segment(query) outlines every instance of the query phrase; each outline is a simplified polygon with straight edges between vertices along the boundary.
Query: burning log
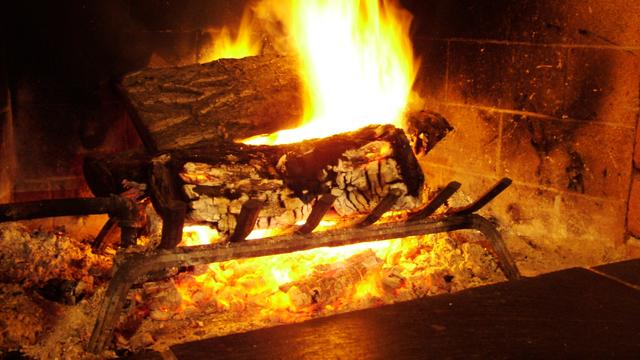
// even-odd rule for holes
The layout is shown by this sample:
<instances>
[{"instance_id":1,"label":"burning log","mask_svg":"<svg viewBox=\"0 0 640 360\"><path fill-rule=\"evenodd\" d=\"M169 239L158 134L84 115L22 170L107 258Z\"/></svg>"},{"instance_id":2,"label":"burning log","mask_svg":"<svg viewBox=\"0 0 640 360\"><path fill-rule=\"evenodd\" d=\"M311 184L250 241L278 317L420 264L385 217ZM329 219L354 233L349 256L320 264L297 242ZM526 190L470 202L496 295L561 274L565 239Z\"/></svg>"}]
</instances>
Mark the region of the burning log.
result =
<instances>
[{"instance_id":1,"label":"burning log","mask_svg":"<svg viewBox=\"0 0 640 360\"><path fill-rule=\"evenodd\" d=\"M129 104L129 109L139 134L148 150L153 153L187 147L204 141L217 142L242 139L296 126L302 114L301 83L297 70L297 63L294 57L267 54L239 59L221 59L205 64L155 69L145 69L126 76L119 87ZM407 129L416 154L426 153L452 129L446 120L438 114L427 110L408 115Z\"/></svg>"},{"instance_id":2,"label":"burning log","mask_svg":"<svg viewBox=\"0 0 640 360\"><path fill-rule=\"evenodd\" d=\"M181 148L203 141L215 142L245 138L296 126L302 115L301 84L297 71L297 62L292 56L262 55L237 59L221 59L209 63L177 67L144 70L127 75L123 80L120 89L128 100L132 117L147 149L153 152Z\"/></svg>"},{"instance_id":3,"label":"burning log","mask_svg":"<svg viewBox=\"0 0 640 360\"><path fill-rule=\"evenodd\" d=\"M424 177L411 147L419 147L422 153L426 153L452 129L445 120L426 111L409 115L409 135L421 144L411 144L403 130L387 125L370 126L354 132L293 144L273 146L252 146L230 142L221 144L209 143L170 151L159 157L132 152L117 154L104 159L88 158L85 162L85 177L94 194L121 193L126 190L124 184L134 184L147 194L162 193L152 190L165 186L157 182L157 173L168 173L151 163L165 163L172 178L165 188L180 193L172 199L155 199L154 205L170 203L174 201L186 201L189 206L187 221L194 223L210 223L223 232L231 232L235 227L242 204L251 198L265 203L256 224L258 228L288 226L306 218L320 195L331 194L336 197L333 208L340 215L344 216L369 212L392 190L401 196L394 209L408 209L418 205Z\"/></svg>"},{"instance_id":4,"label":"burning log","mask_svg":"<svg viewBox=\"0 0 640 360\"><path fill-rule=\"evenodd\" d=\"M409 113L407 125L411 142L402 130L389 126L372 126L350 133L294 144L275 146L247 146L232 141L293 126L301 116L301 88L295 58L275 55L263 55L239 59L224 59L201 65L158 69L148 69L128 75L122 80L121 89L130 104L130 112L150 156L143 153L118 154L107 159L86 159L84 171L89 186L96 195L120 193L126 190L122 184L142 184L164 222L162 248L172 248L178 243L183 222L208 223L224 233L231 233L236 227L241 208L249 200L261 201L257 228L287 227L305 219L320 196L330 194L336 197L333 208L340 216L368 213L390 193L398 196L394 209L409 209L419 205L424 177L412 149L421 154L426 153L452 129L444 118L427 112Z\"/></svg>"},{"instance_id":5,"label":"burning log","mask_svg":"<svg viewBox=\"0 0 640 360\"><path fill-rule=\"evenodd\" d=\"M343 262L339 262L319 267L313 274L299 280L281 286L280 290L287 293L296 307L300 308L312 305L322 305L329 304L345 294L361 281L365 279L372 270L378 269L382 266L383 262L372 250L367 250L350 257Z\"/></svg>"},{"instance_id":6,"label":"burning log","mask_svg":"<svg viewBox=\"0 0 640 360\"><path fill-rule=\"evenodd\" d=\"M264 203L256 224L258 228L270 228L288 226L305 219L319 196L330 193L336 197L333 208L341 216L368 213L392 190L398 191L399 197L394 209L413 209L419 204L424 177L403 130L387 125L367 127L357 131L299 143L274 146L254 146L236 145L225 149L225 155L207 159L192 158L181 167L180 172L184 192L189 200L191 210L189 214L190 221L214 224L219 231L226 232L234 230L242 204L251 199L256 199Z\"/></svg>"}]
</instances>

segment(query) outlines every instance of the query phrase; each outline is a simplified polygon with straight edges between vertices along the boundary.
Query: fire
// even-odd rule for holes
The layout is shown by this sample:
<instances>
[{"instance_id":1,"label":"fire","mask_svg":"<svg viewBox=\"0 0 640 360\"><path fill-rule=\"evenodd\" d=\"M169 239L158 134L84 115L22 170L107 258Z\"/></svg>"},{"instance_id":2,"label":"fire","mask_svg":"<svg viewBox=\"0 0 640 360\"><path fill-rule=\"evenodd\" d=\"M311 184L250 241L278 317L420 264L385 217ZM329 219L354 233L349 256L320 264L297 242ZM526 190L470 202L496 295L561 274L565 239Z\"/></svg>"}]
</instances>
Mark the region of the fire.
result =
<instances>
[{"instance_id":1,"label":"fire","mask_svg":"<svg viewBox=\"0 0 640 360\"><path fill-rule=\"evenodd\" d=\"M404 112L416 74L418 62L414 57L409 31L412 16L392 0L362 0L358 1L330 0L304 0L272 1L266 0L257 7L257 11L268 17L274 17L283 23L292 47L301 60L300 74L305 86L303 126L245 140L249 144L280 144L327 136L341 132L351 131L370 124L390 124L401 125Z\"/></svg>"},{"instance_id":2,"label":"fire","mask_svg":"<svg viewBox=\"0 0 640 360\"><path fill-rule=\"evenodd\" d=\"M269 145L290 143L354 130L370 124L387 124L402 125L403 116L417 72L419 60L415 58L409 34L412 16L394 0L260 0L253 9L246 10L234 37L228 27L212 31L214 43L202 58L202 63L222 58L239 58L259 54L261 43L254 19L256 15L264 21L275 22L284 26L285 38L300 60L300 76L304 85L304 113L301 127L243 140L244 144Z\"/></svg>"},{"instance_id":3,"label":"fire","mask_svg":"<svg viewBox=\"0 0 640 360\"><path fill-rule=\"evenodd\" d=\"M200 59L201 64L223 58L241 58L256 55L261 51L261 45L259 40L256 36L252 26L253 18L250 11L246 10L243 14L240 24L234 35L229 27L225 26L219 29L214 29L209 32L215 40L212 46L205 50Z\"/></svg>"},{"instance_id":4,"label":"fire","mask_svg":"<svg viewBox=\"0 0 640 360\"><path fill-rule=\"evenodd\" d=\"M381 259L375 270L380 270L387 261L393 262L396 257L389 254L405 252L415 246L416 242L408 242L408 248L405 242L397 240L386 241L357 244L334 248L321 248L300 252L264 257L229 261L211 264L198 275L181 278L176 284L183 301L183 306L201 306L205 304L213 304L221 310L241 309L247 306L261 306L265 315L277 314L283 316L293 313L312 313L315 309L315 305L296 298L295 291L282 288L296 281L311 276L321 268L338 264L338 268L343 267L350 257L367 251L371 252L370 258ZM192 226L184 228L183 245L215 243L218 239L217 233L206 226ZM375 276L365 276L353 284L353 288L345 290L347 296L357 299L377 295L382 291ZM338 299L330 303L320 304L324 307L333 307L348 299ZM319 226L332 226L334 222L325 222Z\"/></svg>"},{"instance_id":5,"label":"fire","mask_svg":"<svg viewBox=\"0 0 640 360\"><path fill-rule=\"evenodd\" d=\"M260 18L274 20L283 25L287 41L300 59L300 75L304 85L304 121L301 127L247 140L247 144L280 144L327 136L356 129L371 124L401 124L419 63L414 57L408 31L413 17L394 0L263 0L253 9ZM322 248L296 253L211 264L197 276L183 278L177 285L184 302L196 306L213 303L220 309L241 309L249 304L260 305L266 313L311 313L318 305L330 309L338 308L340 302L375 297L384 292L381 272L390 266L402 273L406 264L407 277L416 267L410 263L419 253L426 254L427 249L418 238L357 244L335 248ZM237 37L232 41L228 30L220 32L221 39L208 58L244 56L255 54L249 16L245 13ZM220 240L219 234L207 226L191 226L184 229L183 245L210 244ZM313 298L304 281L322 273L330 274L319 282L337 281L332 287L340 286L340 297L335 297L333 288L326 289L327 298L320 300ZM277 235L278 229L252 231L248 239ZM385 279L393 285L393 292L401 288L403 282ZM336 222L324 222L318 229L330 227Z\"/></svg>"}]
</instances>

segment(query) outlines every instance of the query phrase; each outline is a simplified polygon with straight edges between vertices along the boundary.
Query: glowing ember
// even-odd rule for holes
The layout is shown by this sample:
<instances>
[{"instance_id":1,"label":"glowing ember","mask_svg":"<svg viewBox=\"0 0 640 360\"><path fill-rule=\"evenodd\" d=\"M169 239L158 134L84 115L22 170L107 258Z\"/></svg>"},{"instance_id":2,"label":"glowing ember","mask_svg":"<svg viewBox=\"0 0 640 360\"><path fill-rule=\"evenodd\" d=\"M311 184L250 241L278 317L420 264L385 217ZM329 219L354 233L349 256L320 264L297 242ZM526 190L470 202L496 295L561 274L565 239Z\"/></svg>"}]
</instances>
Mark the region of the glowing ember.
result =
<instances>
[{"instance_id":1,"label":"glowing ember","mask_svg":"<svg viewBox=\"0 0 640 360\"><path fill-rule=\"evenodd\" d=\"M184 273L174 279L164 294L174 292L179 296L179 300L166 301L172 296L163 295L152 316L155 320L164 320L195 311L217 312L226 311L243 314L248 310L276 323L302 320L316 315L350 310L448 292L485 283L499 281L502 277L491 255L478 244L467 243L460 245L443 234L357 244L333 248L320 248L311 250L264 257L234 260L196 267L193 273ZM187 238L206 231L190 229Z\"/></svg>"},{"instance_id":2,"label":"glowing ember","mask_svg":"<svg viewBox=\"0 0 640 360\"><path fill-rule=\"evenodd\" d=\"M411 15L392 0L290 0L284 1L262 0L255 9L259 16L282 23L288 40L300 59L300 74L305 86L304 123L302 127L248 140L248 144L277 144L328 136L336 133L354 130L370 124L400 124L416 73L417 62L413 55L409 34ZM219 309L242 309L250 305L260 306L266 314L311 313L320 309L334 309L343 304L366 298L378 298L384 293L395 293L408 286L405 277L411 276L418 266L414 262L420 256L427 258L430 247L425 245L426 237L358 244L336 248L323 248L289 254L216 263L198 271L198 275L182 277L175 283L183 300L182 307L215 305ZM214 50L210 58L254 55L249 17L245 14L236 39L232 42L223 28L220 48L234 49L230 52ZM183 245L210 244L221 240L216 231L204 226L191 226L184 229ZM278 230L253 230L248 239L277 235ZM317 230L332 226L336 222L324 222ZM390 149L382 148L379 153L383 154Z\"/></svg>"},{"instance_id":3,"label":"glowing ember","mask_svg":"<svg viewBox=\"0 0 640 360\"><path fill-rule=\"evenodd\" d=\"M181 246L190 246L210 244L216 243L220 239L218 231L208 226L200 225L191 225L189 226L184 226L183 231L183 235L182 239Z\"/></svg>"},{"instance_id":4,"label":"glowing ember","mask_svg":"<svg viewBox=\"0 0 640 360\"><path fill-rule=\"evenodd\" d=\"M410 249L416 248L418 241L398 241L398 240L364 243L334 248L320 248L307 251L264 257L229 261L211 264L197 276L185 277L176 282L177 288L183 299L183 306L201 306L213 303L219 310L240 309L249 306L261 306L266 314L277 313L281 315L291 312L314 312L318 307L337 306L341 302L367 297L376 296L382 292L380 281L380 272L384 266L391 266L401 258L403 252L412 256ZM368 261L373 264L364 272L358 273L352 284L353 276L345 277L349 284L335 293L325 298L331 301L317 301L324 294L301 293L300 285L290 285L310 278L309 286L316 286L313 275L326 273L327 281L333 282L335 276L346 276L340 274L352 267L358 266L361 262L349 264L350 257L366 255L362 262ZM201 227L189 227L185 232L185 243L205 244L217 240L210 237L212 230L206 230ZM206 239L197 239L198 234L204 235ZM261 233L254 236L266 235Z\"/></svg>"}]
</instances>

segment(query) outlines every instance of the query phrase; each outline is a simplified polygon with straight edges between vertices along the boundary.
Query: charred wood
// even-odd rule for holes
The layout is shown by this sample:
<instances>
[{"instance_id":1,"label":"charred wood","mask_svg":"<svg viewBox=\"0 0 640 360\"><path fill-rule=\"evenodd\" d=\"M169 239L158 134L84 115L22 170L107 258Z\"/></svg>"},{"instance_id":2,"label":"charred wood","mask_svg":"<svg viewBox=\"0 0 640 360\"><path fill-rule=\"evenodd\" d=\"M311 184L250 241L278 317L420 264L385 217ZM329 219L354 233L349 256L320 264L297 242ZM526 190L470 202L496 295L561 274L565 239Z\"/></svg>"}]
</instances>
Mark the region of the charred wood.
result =
<instances>
[{"instance_id":1,"label":"charred wood","mask_svg":"<svg viewBox=\"0 0 640 360\"><path fill-rule=\"evenodd\" d=\"M418 155L423 155L427 153L453 129L453 128L443 116L432 111L423 110L412 114L407 118L407 133L409 137L415 154Z\"/></svg>"},{"instance_id":2,"label":"charred wood","mask_svg":"<svg viewBox=\"0 0 640 360\"><path fill-rule=\"evenodd\" d=\"M170 163L170 157L167 155L162 155L152 160L149 189L154 207L163 220L162 225L162 234L160 248L170 249L178 245L182 238L182 232L187 210L187 204L181 200L179 193L179 186L176 174Z\"/></svg>"},{"instance_id":3,"label":"charred wood","mask_svg":"<svg viewBox=\"0 0 640 360\"><path fill-rule=\"evenodd\" d=\"M120 85L120 89L129 106L129 112L149 153L179 149L203 142L218 143L237 140L297 126L302 114L302 84L297 71L297 63L294 57L272 54L265 54L241 59L221 59L205 64L198 64L186 66L143 70L125 76ZM406 129L416 154L425 154L453 128L440 114L429 111L412 112L407 117Z\"/></svg>"},{"instance_id":4,"label":"charred wood","mask_svg":"<svg viewBox=\"0 0 640 360\"><path fill-rule=\"evenodd\" d=\"M188 204L186 220L191 223L208 223L224 233L231 233L235 228L241 207L249 198L266 202L257 220L257 228L287 227L306 219L320 196L330 194L336 197L332 207L341 216L369 213L393 189L400 194L392 209L409 209L419 205L424 176L412 149L416 144L411 144L404 131L389 125L373 125L353 132L291 144L272 146L254 146L231 142L218 143L206 142L166 152L156 157L138 152L123 153L105 159L89 158L85 164L85 176L92 189L98 193L122 192L133 184L152 199L154 206L160 215L170 212L167 207L169 203L184 201ZM409 115L412 132L422 153L429 151L451 129L444 119L427 112L419 112ZM167 224L173 235L165 234L164 247L177 242L177 224ZM172 216L176 216L179 203L172 205Z\"/></svg>"},{"instance_id":5,"label":"charred wood","mask_svg":"<svg viewBox=\"0 0 640 360\"><path fill-rule=\"evenodd\" d=\"M191 207L189 217L194 222L205 222L215 225L220 232L230 232L235 228L242 204L251 199L263 201L264 205L257 222L257 228L287 227L307 218L319 196L331 194L336 197L333 208L341 217L371 212L391 191L397 194L397 200L390 209L410 209L419 205L424 176L403 130L387 125L373 125L353 132L292 144L272 146L249 146L238 144L225 147L222 154L198 156L207 152L191 149L187 157L178 161L183 164L180 175L184 183L184 191Z\"/></svg>"}]
</instances>

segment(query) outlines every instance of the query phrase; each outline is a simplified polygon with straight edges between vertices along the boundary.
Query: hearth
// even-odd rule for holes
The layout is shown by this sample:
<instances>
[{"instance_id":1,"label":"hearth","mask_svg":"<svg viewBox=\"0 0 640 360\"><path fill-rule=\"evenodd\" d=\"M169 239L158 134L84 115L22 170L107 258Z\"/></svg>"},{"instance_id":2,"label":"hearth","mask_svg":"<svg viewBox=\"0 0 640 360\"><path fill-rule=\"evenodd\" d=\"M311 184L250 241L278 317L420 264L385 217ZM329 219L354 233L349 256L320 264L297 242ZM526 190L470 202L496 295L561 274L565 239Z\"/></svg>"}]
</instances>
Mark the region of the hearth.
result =
<instances>
[{"instance_id":1,"label":"hearth","mask_svg":"<svg viewBox=\"0 0 640 360\"><path fill-rule=\"evenodd\" d=\"M129 0L44 6L36 12L15 3L0 67L0 163L0 268L7 270L0 283L7 323L1 322L0 351L17 349L36 357L110 355L166 348L174 344L451 292L571 267L606 263L639 255L638 119L640 96L639 37L631 32L640 8L615 2L551 3L541 1L505 2L331 1L161 2ZM25 316L27 304L39 310Z\"/></svg>"}]
</instances>

